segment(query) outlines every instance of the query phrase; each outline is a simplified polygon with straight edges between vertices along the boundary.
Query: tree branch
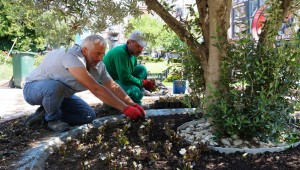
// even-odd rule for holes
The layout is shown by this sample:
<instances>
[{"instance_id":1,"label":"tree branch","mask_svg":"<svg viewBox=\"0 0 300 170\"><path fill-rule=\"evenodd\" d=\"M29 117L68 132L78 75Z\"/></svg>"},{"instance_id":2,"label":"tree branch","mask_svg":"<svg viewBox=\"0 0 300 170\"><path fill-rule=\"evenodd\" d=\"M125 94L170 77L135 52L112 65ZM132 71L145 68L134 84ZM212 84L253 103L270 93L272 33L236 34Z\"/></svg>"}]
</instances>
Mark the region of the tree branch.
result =
<instances>
[{"instance_id":1,"label":"tree branch","mask_svg":"<svg viewBox=\"0 0 300 170\"><path fill-rule=\"evenodd\" d=\"M208 9L208 4L207 0L196 0L196 4L198 9L199 15L199 25L203 31L204 30L209 30L209 26L208 17L209 16ZM210 40L209 33L208 31L206 32L201 31L203 32L202 33L204 41L204 45L208 50L209 40Z\"/></svg>"},{"instance_id":2,"label":"tree branch","mask_svg":"<svg viewBox=\"0 0 300 170\"><path fill-rule=\"evenodd\" d=\"M152 10L163 19L166 24L177 34L180 39L188 45L195 54L201 54L200 59L202 61L206 61L208 56L206 54L204 51L206 51L204 46L197 41L194 36L183 27L182 23L181 23L170 14L157 0L145 0L148 10Z\"/></svg>"}]
</instances>

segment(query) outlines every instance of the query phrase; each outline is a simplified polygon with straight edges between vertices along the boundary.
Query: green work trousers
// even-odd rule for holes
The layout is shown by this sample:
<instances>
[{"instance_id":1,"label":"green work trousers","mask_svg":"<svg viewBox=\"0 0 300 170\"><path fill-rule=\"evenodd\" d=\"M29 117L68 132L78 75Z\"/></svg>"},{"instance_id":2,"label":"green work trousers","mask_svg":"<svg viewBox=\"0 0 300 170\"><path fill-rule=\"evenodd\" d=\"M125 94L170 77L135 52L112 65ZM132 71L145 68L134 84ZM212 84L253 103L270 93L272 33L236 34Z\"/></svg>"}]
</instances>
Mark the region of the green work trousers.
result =
<instances>
[{"instance_id":1,"label":"green work trousers","mask_svg":"<svg viewBox=\"0 0 300 170\"><path fill-rule=\"evenodd\" d=\"M128 95L134 102L140 104L141 106L142 102L141 101L144 95L144 89L141 87L137 85L133 84L132 85L128 84L123 84L120 80L116 80L116 81ZM132 72L132 76L133 76L140 79L146 79L147 77L147 70L145 66L143 65L137 65L135 68L133 74Z\"/></svg>"}]
</instances>

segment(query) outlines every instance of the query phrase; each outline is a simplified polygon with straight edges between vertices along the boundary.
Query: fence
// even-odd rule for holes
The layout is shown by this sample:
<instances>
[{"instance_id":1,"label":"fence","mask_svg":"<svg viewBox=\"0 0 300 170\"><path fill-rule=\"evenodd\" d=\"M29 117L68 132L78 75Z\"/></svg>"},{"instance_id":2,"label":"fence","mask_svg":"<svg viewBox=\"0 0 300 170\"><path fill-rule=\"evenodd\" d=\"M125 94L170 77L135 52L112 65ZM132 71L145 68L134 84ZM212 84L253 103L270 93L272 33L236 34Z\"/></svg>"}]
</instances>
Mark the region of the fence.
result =
<instances>
[{"instance_id":1,"label":"fence","mask_svg":"<svg viewBox=\"0 0 300 170\"><path fill-rule=\"evenodd\" d=\"M167 77L169 73L169 69L164 70L162 73L152 73L148 72L148 77L147 75L148 80L150 78L162 81L166 78L167 78Z\"/></svg>"}]
</instances>

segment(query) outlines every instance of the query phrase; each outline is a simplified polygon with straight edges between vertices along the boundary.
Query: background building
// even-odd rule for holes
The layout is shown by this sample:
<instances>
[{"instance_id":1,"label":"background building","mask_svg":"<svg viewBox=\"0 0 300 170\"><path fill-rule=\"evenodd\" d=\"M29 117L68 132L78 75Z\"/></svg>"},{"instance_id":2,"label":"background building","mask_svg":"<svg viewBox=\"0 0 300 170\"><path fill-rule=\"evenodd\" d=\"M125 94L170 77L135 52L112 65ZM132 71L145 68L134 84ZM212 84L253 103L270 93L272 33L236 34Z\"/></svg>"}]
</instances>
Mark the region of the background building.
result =
<instances>
[{"instance_id":1,"label":"background building","mask_svg":"<svg viewBox=\"0 0 300 170\"><path fill-rule=\"evenodd\" d=\"M254 35L254 39L258 37L255 37L256 31L255 33L256 30L259 35L260 31L257 27L258 24L259 26L259 21L264 19L263 14L264 7L263 5L265 4L266 0L233 0L233 6L231 14L231 26L229 32L229 38L233 39L237 39L238 38L237 33L246 30ZM285 23L283 23L279 31L278 32L278 39L289 39L290 36L292 32L292 29L299 30L299 25L295 24L294 23L298 23L297 19L291 15L287 16L286 15ZM296 27L292 27L293 23L295 26ZM256 27L253 28L253 26L256 26Z\"/></svg>"}]
</instances>

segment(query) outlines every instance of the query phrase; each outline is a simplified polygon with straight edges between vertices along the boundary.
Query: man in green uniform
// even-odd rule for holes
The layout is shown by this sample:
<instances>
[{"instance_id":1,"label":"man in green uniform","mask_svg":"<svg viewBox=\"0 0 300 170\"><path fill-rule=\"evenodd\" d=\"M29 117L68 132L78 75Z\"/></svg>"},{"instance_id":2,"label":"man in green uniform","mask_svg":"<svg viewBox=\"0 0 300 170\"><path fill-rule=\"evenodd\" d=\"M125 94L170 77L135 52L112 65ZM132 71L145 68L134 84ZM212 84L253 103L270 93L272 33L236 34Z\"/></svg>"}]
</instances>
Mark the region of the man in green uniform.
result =
<instances>
[{"instance_id":1,"label":"man in green uniform","mask_svg":"<svg viewBox=\"0 0 300 170\"><path fill-rule=\"evenodd\" d=\"M141 101L144 95L143 93L144 89L151 91L155 87L155 82L147 79L147 70L145 66L137 64L137 58L141 53L146 45L146 43L144 40L143 33L139 31L133 31L127 41L127 43L113 48L104 56L103 61L106 67L108 72L111 76L123 89L131 98L135 102L141 104Z\"/></svg>"}]
</instances>

